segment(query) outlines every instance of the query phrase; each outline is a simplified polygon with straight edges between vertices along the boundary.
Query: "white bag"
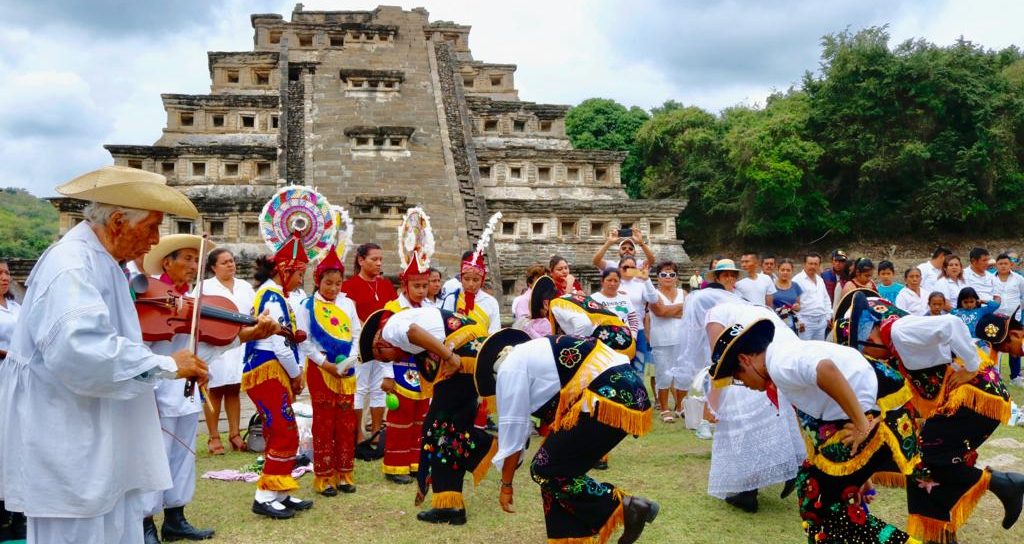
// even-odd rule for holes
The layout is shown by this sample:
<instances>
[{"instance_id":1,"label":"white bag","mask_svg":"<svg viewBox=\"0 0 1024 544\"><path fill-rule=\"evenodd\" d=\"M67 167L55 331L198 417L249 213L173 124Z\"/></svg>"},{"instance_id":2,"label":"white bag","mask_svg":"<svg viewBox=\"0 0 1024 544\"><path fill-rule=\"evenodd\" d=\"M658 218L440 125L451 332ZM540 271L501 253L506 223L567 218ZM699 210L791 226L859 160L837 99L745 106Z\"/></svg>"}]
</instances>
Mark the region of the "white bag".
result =
<instances>
[{"instance_id":1,"label":"white bag","mask_svg":"<svg viewBox=\"0 0 1024 544\"><path fill-rule=\"evenodd\" d=\"M685 427L692 430L697 429L703 418L705 399L705 385L707 382L709 368L705 368L697 373L689 390L689 394L684 399L684 415Z\"/></svg>"},{"instance_id":2,"label":"white bag","mask_svg":"<svg viewBox=\"0 0 1024 544\"><path fill-rule=\"evenodd\" d=\"M299 454L306 454L311 460L313 457L312 415L314 410L311 405L303 403L292 403L292 409L295 416L299 439Z\"/></svg>"}]
</instances>

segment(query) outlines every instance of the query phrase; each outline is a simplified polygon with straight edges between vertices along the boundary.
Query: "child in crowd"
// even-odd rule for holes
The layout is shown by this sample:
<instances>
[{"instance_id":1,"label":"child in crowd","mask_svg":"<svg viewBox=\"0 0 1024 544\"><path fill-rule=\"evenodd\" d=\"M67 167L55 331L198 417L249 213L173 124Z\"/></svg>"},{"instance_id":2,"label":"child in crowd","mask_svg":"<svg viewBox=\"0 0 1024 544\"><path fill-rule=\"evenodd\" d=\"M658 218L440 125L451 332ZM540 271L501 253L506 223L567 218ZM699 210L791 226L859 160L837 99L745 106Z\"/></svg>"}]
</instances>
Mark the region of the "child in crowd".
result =
<instances>
[{"instance_id":1,"label":"child in crowd","mask_svg":"<svg viewBox=\"0 0 1024 544\"><path fill-rule=\"evenodd\" d=\"M982 316L993 313L999 308L1000 304L998 301L990 300L982 304L978 295L975 289L971 287L965 287L960 292L957 301L957 307L950 312L964 321L973 336L977 337L975 330L977 323Z\"/></svg>"},{"instance_id":2,"label":"child in crowd","mask_svg":"<svg viewBox=\"0 0 1024 544\"><path fill-rule=\"evenodd\" d=\"M878 280L877 286L879 294L888 301L895 303L896 299L904 285L895 281L896 274L892 261L884 260L879 263L877 270Z\"/></svg>"},{"instance_id":3,"label":"child in crowd","mask_svg":"<svg viewBox=\"0 0 1024 544\"><path fill-rule=\"evenodd\" d=\"M936 316L945 314L946 300L945 296L942 292L934 291L928 297L928 310L926 315Z\"/></svg>"}]
</instances>

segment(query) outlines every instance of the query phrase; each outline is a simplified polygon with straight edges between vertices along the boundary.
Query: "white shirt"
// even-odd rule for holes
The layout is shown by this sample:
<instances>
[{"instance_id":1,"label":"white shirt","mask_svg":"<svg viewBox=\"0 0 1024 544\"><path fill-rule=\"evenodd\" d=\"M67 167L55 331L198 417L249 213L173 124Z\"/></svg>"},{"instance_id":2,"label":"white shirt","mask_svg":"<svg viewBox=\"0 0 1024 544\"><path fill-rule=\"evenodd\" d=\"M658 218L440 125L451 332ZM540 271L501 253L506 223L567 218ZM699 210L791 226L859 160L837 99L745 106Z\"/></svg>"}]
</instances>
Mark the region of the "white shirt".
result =
<instances>
[{"instance_id":1,"label":"white shirt","mask_svg":"<svg viewBox=\"0 0 1024 544\"><path fill-rule=\"evenodd\" d=\"M813 281L805 272L801 271L792 278L793 283L799 285L802 291L799 298L800 306L797 316L801 321L813 322L830 318L832 311L832 302L828 295L824 280L820 275L815 275Z\"/></svg>"},{"instance_id":2,"label":"white shirt","mask_svg":"<svg viewBox=\"0 0 1024 544\"><path fill-rule=\"evenodd\" d=\"M275 335L268 338L256 341L254 348L274 352L277 359L290 378L297 378L301 372L301 361L296 358L295 354L281 335ZM269 310L269 316L279 323L284 323L286 319L284 311L279 304L266 304L265 309ZM295 301L299 289L289 294L286 301L295 315L296 308L301 305L301 300ZM284 289L272 279L269 279L260 286L257 292L265 287L273 287L281 293ZM297 315L295 323L297 328L301 329ZM302 346L305 342L298 344Z\"/></svg>"},{"instance_id":3,"label":"white shirt","mask_svg":"<svg viewBox=\"0 0 1024 544\"><path fill-rule=\"evenodd\" d=\"M937 268L933 267L930 261L926 261L916 266L922 274L921 289L922 291L926 291L930 293L933 289L933 284L935 283L942 271L941 268Z\"/></svg>"},{"instance_id":4,"label":"white shirt","mask_svg":"<svg viewBox=\"0 0 1024 544\"><path fill-rule=\"evenodd\" d=\"M995 289L995 294L1000 295L1000 306L997 312L1003 315L1010 315L1018 310L1018 306L1024 301L1024 277L1011 271L1008 276L1006 281L1001 280L998 275L993 275L993 281ZM1020 315L1019 312L1016 314L1019 320Z\"/></svg>"},{"instance_id":5,"label":"white shirt","mask_svg":"<svg viewBox=\"0 0 1024 544\"><path fill-rule=\"evenodd\" d=\"M906 316L896 321L891 327L891 339L896 351L906 368L910 370L918 370L951 363L954 354L962 359L966 368L974 372L980 367L980 357L970 331L960 318L950 314L936 316Z\"/></svg>"},{"instance_id":6,"label":"white shirt","mask_svg":"<svg viewBox=\"0 0 1024 544\"><path fill-rule=\"evenodd\" d=\"M209 387L212 388L241 382L245 346L238 346L207 362L210 370L210 378ZM251 314L253 307L255 295L255 291L248 282L235 278L232 289L228 289L215 277L203 280L203 295L221 296L230 299L235 304L238 313Z\"/></svg>"},{"instance_id":7,"label":"white shirt","mask_svg":"<svg viewBox=\"0 0 1024 544\"><path fill-rule=\"evenodd\" d=\"M6 307L0 305L0 350L6 351L10 344L10 340L14 330L20 310L20 305L12 299L5 300Z\"/></svg>"},{"instance_id":8,"label":"white shirt","mask_svg":"<svg viewBox=\"0 0 1024 544\"><path fill-rule=\"evenodd\" d=\"M749 302L759 305L766 305L766 296L771 295L777 292L774 282L770 276L758 272L754 278L746 276L736 282L735 288L737 293L743 298Z\"/></svg>"},{"instance_id":9,"label":"white shirt","mask_svg":"<svg viewBox=\"0 0 1024 544\"><path fill-rule=\"evenodd\" d=\"M830 421L850 419L837 402L817 386L817 375L819 363L823 360L831 360L848 382L864 412L878 409L877 405L878 383L874 369L858 351L852 348L822 341L801 341L785 343L772 342L767 349L765 362L768 373L779 391L800 411L819 420Z\"/></svg>"},{"instance_id":10,"label":"white shirt","mask_svg":"<svg viewBox=\"0 0 1024 544\"><path fill-rule=\"evenodd\" d=\"M898 294L894 303L897 307L911 315L922 316L926 315L928 312L927 298L930 293L922 288L920 290L920 294L916 293L908 287L904 287Z\"/></svg>"},{"instance_id":11,"label":"white shirt","mask_svg":"<svg viewBox=\"0 0 1024 544\"><path fill-rule=\"evenodd\" d=\"M496 384L496 397L498 413L498 451L491 462L501 470L505 458L524 449L533 427L530 415L560 393L561 386L550 340L543 337L526 342L515 347L498 368Z\"/></svg>"},{"instance_id":12,"label":"white shirt","mask_svg":"<svg viewBox=\"0 0 1024 544\"><path fill-rule=\"evenodd\" d=\"M594 301L600 304L606 309L617 315L631 330L631 334L635 337L639 329L640 317L631 302L628 294L620 291L613 297L608 297L599 291L592 294L591 297Z\"/></svg>"},{"instance_id":13,"label":"white shirt","mask_svg":"<svg viewBox=\"0 0 1024 544\"><path fill-rule=\"evenodd\" d=\"M156 492L171 487L171 479L152 386L159 376L175 373L176 366L172 358L155 354L143 343L139 321L124 273L96 237L88 222L81 222L42 255L29 278L25 300L11 340L9 355L0 366L0 489L8 510L22 512L31 517L96 517L108 513L129 491Z\"/></svg>"},{"instance_id":14,"label":"white shirt","mask_svg":"<svg viewBox=\"0 0 1024 544\"><path fill-rule=\"evenodd\" d=\"M564 308L560 306L553 306L550 310L555 321L563 334L575 336L590 336L596 327L585 312Z\"/></svg>"},{"instance_id":15,"label":"white shirt","mask_svg":"<svg viewBox=\"0 0 1024 544\"><path fill-rule=\"evenodd\" d=\"M678 317L661 317L656 315L652 312L650 316L649 344L654 347L677 345L680 337L682 316ZM661 303L666 306L671 306L685 303L686 294L684 290L677 288L674 296L674 300L669 300L660 290L656 292Z\"/></svg>"},{"instance_id":16,"label":"white shirt","mask_svg":"<svg viewBox=\"0 0 1024 544\"><path fill-rule=\"evenodd\" d=\"M442 288L438 295L438 299L443 299L449 294L461 289L461 280L457 277L453 277L446 281L442 286Z\"/></svg>"},{"instance_id":17,"label":"white shirt","mask_svg":"<svg viewBox=\"0 0 1024 544\"><path fill-rule=\"evenodd\" d=\"M963 274L968 286L973 287L978 294L981 302L992 300L996 292L996 286L994 280L995 276L985 271L980 274L974 272L970 266L964 269Z\"/></svg>"},{"instance_id":18,"label":"white shirt","mask_svg":"<svg viewBox=\"0 0 1024 544\"><path fill-rule=\"evenodd\" d=\"M746 302L728 302L714 306L707 312L705 320L705 328L708 323L716 323L728 328L738 323L747 326L755 321L762 319L769 319L775 327L773 342L790 342L799 340L799 338L786 323L781 320L775 312L763 306L752 305ZM717 339L710 339L712 342Z\"/></svg>"},{"instance_id":19,"label":"white shirt","mask_svg":"<svg viewBox=\"0 0 1024 544\"><path fill-rule=\"evenodd\" d=\"M619 290L627 294L640 322L636 330L640 331L644 330L644 318L647 312L647 305L658 300L656 291L650 279L631 278L633 279L622 279Z\"/></svg>"},{"instance_id":20,"label":"white shirt","mask_svg":"<svg viewBox=\"0 0 1024 544\"><path fill-rule=\"evenodd\" d=\"M692 379L700 369L707 367L710 363L711 353L706 331L705 322L707 312L717 305L728 302L743 302L742 298L731 292L716 288L705 288L690 294L687 300L687 307L682 320L680 345L676 368L680 369L680 375L684 377L684 384L688 386L689 382L685 380L686 376Z\"/></svg>"},{"instance_id":21,"label":"white shirt","mask_svg":"<svg viewBox=\"0 0 1024 544\"><path fill-rule=\"evenodd\" d=\"M944 277L936 280L928 293L929 294L933 291L941 292L949 303L956 307L958 296L962 288L969 287L965 280L954 280L950 278Z\"/></svg>"},{"instance_id":22,"label":"white shirt","mask_svg":"<svg viewBox=\"0 0 1024 544\"><path fill-rule=\"evenodd\" d=\"M437 339L443 342L446 336L441 312L435 308L411 308L395 314L390 317L382 330L381 335L383 340L408 353L414 355L424 352L424 348L412 343L408 337L408 332L413 324L417 325Z\"/></svg>"},{"instance_id":23,"label":"white shirt","mask_svg":"<svg viewBox=\"0 0 1024 544\"><path fill-rule=\"evenodd\" d=\"M304 302L294 309L299 328L308 334L307 340L299 344L302 354L319 367L327 362L326 351L311 333L310 325L312 317L307 307L308 303ZM361 325L354 302L346 296L343 292L339 292L334 301L330 303L342 310L349 317L351 336L351 348L348 358L352 360L350 364L354 363L359 357L359 337L361 330ZM314 295L320 302L328 302L321 295L318 290ZM337 361L328 361L340 365L344 364Z\"/></svg>"},{"instance_id":24,"label":"white shirt","mask_svg":"<svg viewBox=\"0 0 1024 544\"><path fill-rule=\"evenodd\" d=\"M167 379L158 381L155 387L158 410L160 417L178 417L197 413L203 410L203 402L197 386L193 395L189 397L184 396L187 379ZM180 350L190 349L190 334L178 334L168 341L149 342L148 344L154 353L169 356ZM200 342L197 347L198 357L206 362L217 358L227 351L240 347L237 338L228 346L213 346Z\"/></svg>"},{"instance_id":25,"label":"white shirt","mask_svg":"<svg viewBox=\"0 0 1024 544\"><path fill-rule=\"evenodd\" d=\"M482 309L489 319L488 328L488 333L492 334L501 329L500 306L495 298L481 289L476 294L474 301L474 305ZM456 312L457 302L458 297L461 291L461 284L456 290L446 294L441 303L441 309L453 312Z\"/></svg>"}]
</instances>

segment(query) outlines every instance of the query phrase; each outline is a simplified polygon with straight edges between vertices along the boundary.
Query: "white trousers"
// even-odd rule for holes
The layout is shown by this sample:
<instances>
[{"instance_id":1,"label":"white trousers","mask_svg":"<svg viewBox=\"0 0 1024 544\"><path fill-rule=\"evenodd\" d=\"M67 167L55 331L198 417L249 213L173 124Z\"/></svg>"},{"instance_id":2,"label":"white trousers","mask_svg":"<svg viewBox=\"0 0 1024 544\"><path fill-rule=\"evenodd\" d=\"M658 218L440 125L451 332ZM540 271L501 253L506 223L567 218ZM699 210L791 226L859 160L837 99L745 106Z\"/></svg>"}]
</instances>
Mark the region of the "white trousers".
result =
<instances>
[{"instance_id":1,"label":"white trousers","mask_svg":"<svg viewBox=\"0 0 1024 544\"><path fill-rule=\"evenodd\" d=\"M354 397L354 409L366 409L366 400L369 399L369 408L382 408L386 406L386 395L381 388L384 375L384 368L379 362L374 361L358 364L355 369L356 379L356 391Z\"/></svg>"},{"instance_id":2,"label":"white trousers","mask_svg":"<svg viewBox=\"0 0 1024 544\"><path fill-rule=\"evenodd\" d=\"M800 317L800 321L806 329L802 332L798 333L800 340L817 340L822 341L826 340L828 320L828 316L821 316L820 318Z\"/></svg>"},{"instance_id":3,"label":"white trousers","mask_svg":"<svg viewBox=\"0 0 1024 544\"><path fill-rule=\"evenodd\" d=\"M34 544L139 544L143 543L142 521L144 514L145 493L138 491L131 491L115 503L113 509L105 515L91 518L27 518L27 543Z\"/></svg>"},{"instance_id":4,"label":"white trousers","mask_svg":"<svg viewBox=\"0 0 1024 544\"><path fill-rule=\"evenodd\" d=\"M192 501L196 485L196 461L194 453L196 446L196 436L199 418L199 413L180 416L159 418L173 484L171 488L163 491L148 493L145 499L145 516L152 516L159 513L164 509L184 506Z\"/></svg>"},{"instance_id":5,"label":"white trousers","mask_svg":"<svg viewBox=\"0 0 1024 544\"><path fill-rule=\"evenodd\" d=\"M679 389L688 389L689 384L684 384L676 380L677 375L674 369L677 362L680 344L665 346L658 346L652 347L654 367L655 384L659 391L672 388Z\"/></svg>"}]
</instances>

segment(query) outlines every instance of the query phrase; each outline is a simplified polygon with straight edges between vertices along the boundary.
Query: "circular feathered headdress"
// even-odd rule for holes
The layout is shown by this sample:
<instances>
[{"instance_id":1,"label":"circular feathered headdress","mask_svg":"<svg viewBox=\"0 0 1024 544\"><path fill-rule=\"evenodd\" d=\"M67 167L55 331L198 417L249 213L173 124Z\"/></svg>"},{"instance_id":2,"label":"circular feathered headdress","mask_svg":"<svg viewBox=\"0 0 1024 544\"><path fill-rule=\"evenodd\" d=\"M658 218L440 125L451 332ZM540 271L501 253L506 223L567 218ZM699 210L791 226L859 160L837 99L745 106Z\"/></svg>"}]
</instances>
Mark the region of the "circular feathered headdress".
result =
<instances>
[{"instance_id":1,"label":"circular feathered headdress","mask_svg":"<svg viewBox=\"0 0 1024 544\"><path fill-rule=\"evenodd\" d=\"M435 249L435 241L430 223L430 219L422 208L417 206L408 209L399 228L398 237L398 250L402 271L400 277L402 281L409 281L413 279L419 279L429 276L430 262Z\"/></svg>"},{"instance_id":2,"label":"circular feathered headdress","mask_svg":"<svg viewBox=\"0 0 1024 544\"><path fill-rule=\"evenodd\" d=\"M275 262L308 262L320 259L335 241L336 226L330 204L326 198L311 188L302 186L287 186L280 189L264 206L260 215L260 232L265 242L275 254Z\"/></svg>"}]
</instances>

